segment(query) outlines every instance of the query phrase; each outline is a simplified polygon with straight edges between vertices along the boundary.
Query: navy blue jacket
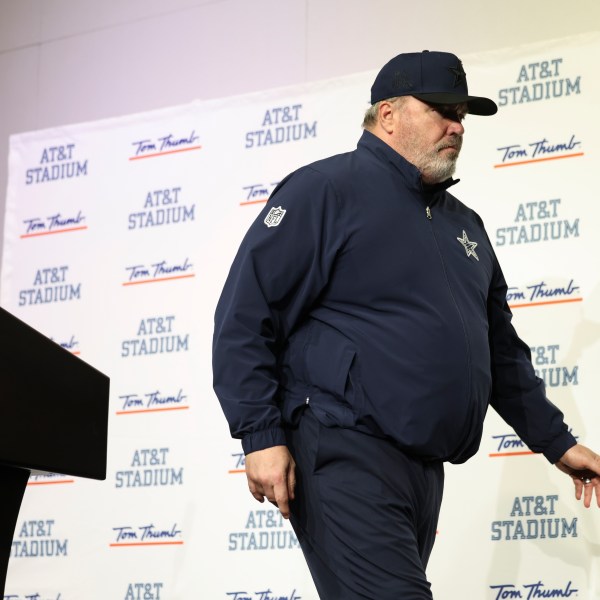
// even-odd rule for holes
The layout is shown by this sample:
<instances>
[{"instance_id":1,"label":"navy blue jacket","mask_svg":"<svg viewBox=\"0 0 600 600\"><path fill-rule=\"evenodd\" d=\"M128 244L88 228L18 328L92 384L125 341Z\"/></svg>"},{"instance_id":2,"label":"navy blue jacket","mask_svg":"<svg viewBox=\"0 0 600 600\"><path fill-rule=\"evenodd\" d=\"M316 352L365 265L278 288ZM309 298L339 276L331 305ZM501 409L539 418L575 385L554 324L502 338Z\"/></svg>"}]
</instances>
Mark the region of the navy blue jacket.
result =
<instances>
[{"instance_id":1,"label":"navy blue jacket","mask_svg":"<svg viewBox=\"0 0 600 600\"><path fill-rule=\"evenodd\" d=\"M555 463L575 441L564 423L562 413L546 398L543 382L534 375L529 349L516 335L506 301L506 284L480 217L446 191L454 180L427 189L418 170L380 139L365 130L355 151L322 160L297 170L282 181L244 239L232 267L216 311L213 350L214 385L234 437L241 438L245 453L285 443L283 423L292 423L307 402L323 424L358 429L374 435L390 437L406 452L428 459L464 462L478 450L487 406L491 404L529 446Z\"/></svg>"}]
</instances>

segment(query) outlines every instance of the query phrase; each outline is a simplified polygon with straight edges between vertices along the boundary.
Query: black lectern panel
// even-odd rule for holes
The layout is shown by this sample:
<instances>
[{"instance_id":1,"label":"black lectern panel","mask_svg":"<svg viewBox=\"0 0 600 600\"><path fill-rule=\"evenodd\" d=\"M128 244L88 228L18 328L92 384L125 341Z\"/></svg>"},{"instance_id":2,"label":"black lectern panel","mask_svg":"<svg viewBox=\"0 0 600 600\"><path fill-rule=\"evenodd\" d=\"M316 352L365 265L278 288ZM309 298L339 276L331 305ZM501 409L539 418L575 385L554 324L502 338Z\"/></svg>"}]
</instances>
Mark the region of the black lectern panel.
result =
<instances>
[{"instance_id":1,"label":"black lectern panel","mask_svg":"<svg viewBox=\"0 0 600 600\"><path fill-rule=\"evenodd\" d=\"M9 313L0 308L0 464L98 479L106 478L109 378Z\"/></svg>"},{"instance_id":2,"label":"black lectern panel","mask_svg":"<svg viewBox=\"0 0 600 600\"><path fill-rule=\"evenodd\" d=\"M12 540L21 502L31 469L105 480L106 472L109 378L99 372L6 311L0 308L0 491L0 590L3 594Z\"/></svg>"}]
</instances>

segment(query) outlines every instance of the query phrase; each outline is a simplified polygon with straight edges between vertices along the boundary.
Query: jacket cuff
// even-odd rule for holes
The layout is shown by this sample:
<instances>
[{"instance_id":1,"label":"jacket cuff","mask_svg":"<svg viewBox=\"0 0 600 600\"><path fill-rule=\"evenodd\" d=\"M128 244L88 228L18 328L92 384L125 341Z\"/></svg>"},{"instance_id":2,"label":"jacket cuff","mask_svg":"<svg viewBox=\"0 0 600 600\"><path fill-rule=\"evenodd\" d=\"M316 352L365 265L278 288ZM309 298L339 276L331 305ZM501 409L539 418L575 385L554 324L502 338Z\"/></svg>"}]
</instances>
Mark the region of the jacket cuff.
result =
<instances>
[{"instance_id":1,"label":"jacket cuff","mask_svg":"<svg viewBox=\"0 0 600 600\"><path fill-rule=\"evenodd\" d=\"M274 427L272 428L256 432L255 432L246 436L242 439L242 447L245 455L246 454L275 446L287 445L285 433L281 427Z\"/></svg>"},{"instance_id":2,"label":"jacket cuff","mask_svg":"<svg viewBox=\"0 0 600 600\"><path fill-rule=\"evenodd\" d=\"M553 440L549 447L548 447L542 452L546 458L551 464L556 464L567 450L577 444L577 441L571 433L567 431L563 431L558 437Z\"/></svg>"}]
</instances>

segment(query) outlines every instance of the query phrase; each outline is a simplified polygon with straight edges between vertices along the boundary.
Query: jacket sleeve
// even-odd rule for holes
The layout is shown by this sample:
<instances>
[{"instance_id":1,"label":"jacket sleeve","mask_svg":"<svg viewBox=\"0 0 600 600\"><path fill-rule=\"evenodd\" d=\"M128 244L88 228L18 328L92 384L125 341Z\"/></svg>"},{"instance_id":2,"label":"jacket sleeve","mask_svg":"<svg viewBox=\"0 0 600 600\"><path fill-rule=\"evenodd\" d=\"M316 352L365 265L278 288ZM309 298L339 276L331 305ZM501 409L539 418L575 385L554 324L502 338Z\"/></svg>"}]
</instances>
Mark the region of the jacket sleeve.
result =
<instances>
[{"instance_id":1,"label":"jacket sleeve","mask_svg":"<svg viewBox=\"0 0 600 600\"><path fill-rule=\"evenodd\" d=\"M308 166L283 179L243 240L232 266L216 309L213 343L213 385L229 424L232 436L241 439L244 453L286 443L277 402L279 356L289 335L302 320L326 285L337 252L341 245L343 234L340 222L338 200L332 185L322 174ZM268 214L281 207L279 224L268 226L265 222Z\"/></svg>"},{"instance_id":2,"label":"jacket sleeve","mask_svg":"<svg viewBox=\"0 0 600 600\"><path fill-rule=\"evenodd\" d=\"M530 349L518 336L511 322L512 314L506 301L507 286L496 257L488 302L488 313L493 385L491 404L500 415L515 431L533 452L542 452L551 463L555 463L576 441L563 420L563 413L546 398L544 382L536 376L531 360Z\"/></svg>"}]
</instances>

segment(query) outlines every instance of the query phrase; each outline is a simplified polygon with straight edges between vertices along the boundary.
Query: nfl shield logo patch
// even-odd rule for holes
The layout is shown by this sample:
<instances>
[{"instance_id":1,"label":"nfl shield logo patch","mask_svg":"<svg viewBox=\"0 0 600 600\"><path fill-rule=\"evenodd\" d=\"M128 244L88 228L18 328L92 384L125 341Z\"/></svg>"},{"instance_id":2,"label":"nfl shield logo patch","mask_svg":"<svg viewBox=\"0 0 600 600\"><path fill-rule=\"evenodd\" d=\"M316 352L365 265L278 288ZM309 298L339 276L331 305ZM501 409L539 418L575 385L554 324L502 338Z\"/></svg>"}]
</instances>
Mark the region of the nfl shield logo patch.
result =
<instances>
[{"instance_id":1,"label":"nfl shield logo patch","mask_svg":"<svg viewBox=\"0 0 600 600\"><path fill-rule=\"evenodd\" d=\"M287 211L280 206L278 207L272 207L264 219L264 223L269 227L274 227L279 225L283 218L286 212Z\"/></svg>"}]
</instances>

